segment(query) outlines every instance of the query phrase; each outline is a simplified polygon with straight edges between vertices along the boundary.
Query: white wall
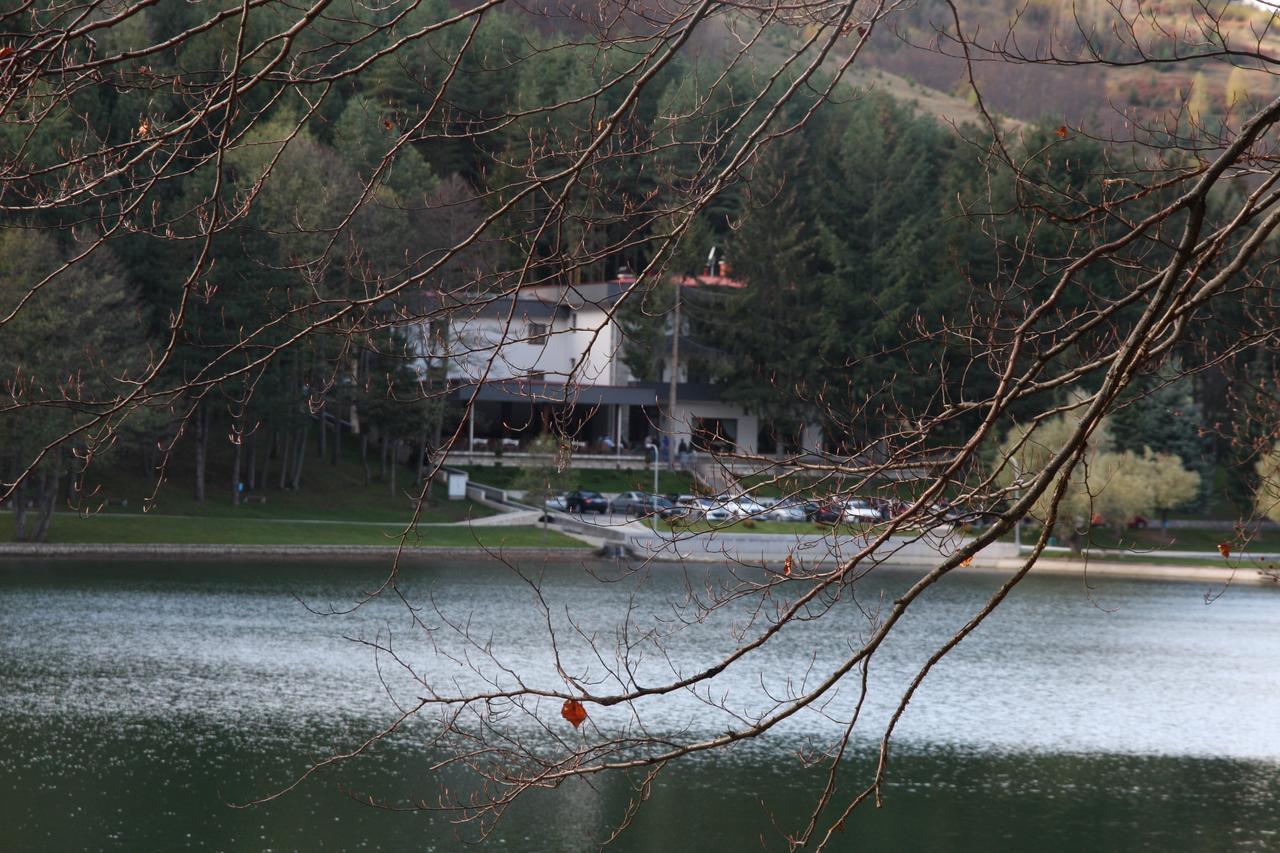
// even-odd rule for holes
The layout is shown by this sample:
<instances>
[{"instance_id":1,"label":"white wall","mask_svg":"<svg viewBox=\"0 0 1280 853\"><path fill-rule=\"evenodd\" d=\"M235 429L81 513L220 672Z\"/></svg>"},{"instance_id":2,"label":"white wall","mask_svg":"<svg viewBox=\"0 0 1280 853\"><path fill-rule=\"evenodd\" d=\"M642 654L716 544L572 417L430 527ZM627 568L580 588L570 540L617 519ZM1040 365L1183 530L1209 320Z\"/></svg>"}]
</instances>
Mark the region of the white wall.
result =
<instances>
[{"instance_id":1,"label":"white wall","mask_svg":"<svg viewBox=\"0 0 1280 853\"><path fill-rule=\"evenodd\" d=\"M542 371L548 381L565 381L572 374L579 383L586 385L625 385L634 379L621 358L622 332L606 311L586 305L583 310L571 313L562 310L553 321L535 318L531 321L549 326L550 332L541 344L529 342L529 318L513 318L509 327L504 318L486 317L454 318L446 351L434 349L431 355L448 359L448 375L452 378L476 381L485 376L490 381L525 377L532 371ZM425 349L426 334L418 327L420 348Z\"/></svg>"}]
</instances>

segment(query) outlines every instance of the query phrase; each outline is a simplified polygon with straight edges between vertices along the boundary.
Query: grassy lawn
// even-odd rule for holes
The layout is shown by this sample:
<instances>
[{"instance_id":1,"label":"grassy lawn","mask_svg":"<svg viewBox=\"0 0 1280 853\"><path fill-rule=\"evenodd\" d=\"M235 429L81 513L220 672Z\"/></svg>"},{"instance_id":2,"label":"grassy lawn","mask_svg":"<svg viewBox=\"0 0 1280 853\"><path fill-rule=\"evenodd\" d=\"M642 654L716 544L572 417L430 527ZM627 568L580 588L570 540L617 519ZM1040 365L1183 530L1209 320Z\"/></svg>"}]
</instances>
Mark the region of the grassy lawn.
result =
<instances>
[{"instance_id":1,"label":"grassy lawn","mask_svg":"<svg viewBox=\"0 0 1280 853\"><path fill-rule=\"evenodd\" d=\"M1220 543L1231 543L1232 551L1239 552L1247 543L1237 539L1233 530L1182 529L1160 530L1157 522L1155 527L1138 530L1125 530L1118 535L1113 528L1093 528L1090 532L1090 546L1097 548L1140 551L1157 550L1216 551ZM1280 552L1280 532L1272 530L1262 530L1248 541L1247 548L1253 552Z\"/></svg>"},{"instance_id":2,"label":"grassy lawn","mask_svg":"<svg viewBox=\"0 0 1280 853\"><path fill-rule=\"evenodd\" d=\"M653 490L653 469L572 469L572 479L566 479L571 488L613 493L635 490L648 492ZM468 473L469 477L476 482L502 489L510 488L520 476L521 469L514 466L456 466ZM694 485L692 474L662 469L659 476L659 493L692 493Z\"/></svg>"},{"instance_id":3,"label":"grassy lawn","mask_svg":"<svg viewBox=\"0 0 1280 853\"><path fill-rule=\"evenodd\" d=\"M414 470L403 465L398 473L397 494L392 493L389 482L380 481L376 455L370 452L373 481L366 486L363 466L354 450L336 465L314 457L306 459L300 490L277 488L279 465L273 466L276 475L254 493L257 500L232 506L230 466L226 459L211 459L206 479L206 502L200 503L194 500L193 473L177 458L149 511L165 515L188 515L214 519L312 519L396 523L407 523L413 508ZM96 465L90 471L87 505L95 510L105 501L100 512L138 514L156 485L133 466ZM493 514L493 510L468 500L454 501L439 498L428 502L419 521L426 523L454 522ZM435 492L443 494L443 487L437 484Z\"/></svg>"},{"instance_id":4,"label":"grassy lawn","mask_svg":"<svg viewBox=\"0 0 1280 853\"><path fill-rule=\"evenodd\" d=\"M211 544L278 545L358 545L391 546L397 545L402 528L394 525L347 523L310 523L298 520L238 519L211 524L207 519L130 514L96 515L85 517L62 513L54 516L47 539L51 543L74 544ZM410 538L409 545L460 547L590 547L583 543L552 530L545 534L539 527L420 527ZM12 525L7 519L0 526L0 541L12 541Z\"/></svg>"},{"instance_id":5,"label":"grassy lawn","mask_svg":"<svg viewBox=\"0 0 1280 853\"><path fill-rule=\"evenodd\" d=\"M1114 551L1130 551L1134 559L1144 560L1143 552L1158 550L1163 551L1217 552L1220 543L1229 543L1234 556L1247 549L1247 553L1269 553L1280 552L1280 532L1269 530L1260 531L1247 542L1237 538L1233 530L1203 529L1160 529L1157 522L1155 527L1134 530L1126 529L1119 533L1109 527L1094 527L1090 529L1086 546L1090 548ZM1040 532L1038 528L1023 527L1022 546L1027 547L1036 541ZM1002 537L1002 541L1013 542L1012 533ZM1067 545L1066 541L1058 541L1058 545Z\"/></svg>"}]
</instances>

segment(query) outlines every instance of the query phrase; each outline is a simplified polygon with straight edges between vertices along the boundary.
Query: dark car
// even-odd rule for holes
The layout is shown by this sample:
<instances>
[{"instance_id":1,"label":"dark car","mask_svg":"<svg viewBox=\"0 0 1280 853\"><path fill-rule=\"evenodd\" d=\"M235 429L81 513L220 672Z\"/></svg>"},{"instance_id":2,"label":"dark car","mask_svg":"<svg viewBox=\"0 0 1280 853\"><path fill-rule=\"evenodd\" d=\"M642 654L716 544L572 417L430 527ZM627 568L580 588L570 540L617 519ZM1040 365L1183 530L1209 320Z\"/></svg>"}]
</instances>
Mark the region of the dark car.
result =
<instances>
[{"instance_id":1,"label":"dark car","mask_svg":"<svg viewBox=\"0 0 1280 853\"><path fill-rule=\"evenodd\" d=\"M697 519L700 515L700 510L690 505L678 503L674 503L670 506L659 510L658 513L659 517L667 521L692 521Z\"/></svg>"},{"instance_id":2,"label":"dark car","mask_svg":"<svg viewBox=\"0 0 1280 853\"><path fill-rule=\"evenodd\" d=\"M586 513L591 512L602 514L609 511L609 503L600 493L592 491L578 491L570 492L565 498L565 505L568 512Z\"/></svg>"},{"instance_id":3,"label":"dark car","mask_svg":"<svg viewBox=\"0 0 1280 853\"><path fill-rule=\"evenodd\" d=\"M640 509L640 514L647 517L656 513L660 515L665 512L670 512L678 509L675 503L660 495L654 495L650 494L645 496L645 500Z\"/></svg>"},{"instance_id":4,"label":"dark car","mask_svg":"<svg viewBox=\"0 0 1280 853\"><path fill-rule=\"evenodd\" d=\"M842 521L844 516L844 509L843 505L834 502L830 502L821 505L814 511L810 518L815 522L827 524L836 524Z\"/></svg>"},{"instance_id":5,"label":"dark car","mask_svg":"<svg viewBox=\"0 0 1280 853\"><path fill-rule=\"evenodd\" d=\"M828 505L822 501L811 499L800 500L800 507L804 510L807 521L813 521L818 513Z\"/></svg>"}]
</instances>

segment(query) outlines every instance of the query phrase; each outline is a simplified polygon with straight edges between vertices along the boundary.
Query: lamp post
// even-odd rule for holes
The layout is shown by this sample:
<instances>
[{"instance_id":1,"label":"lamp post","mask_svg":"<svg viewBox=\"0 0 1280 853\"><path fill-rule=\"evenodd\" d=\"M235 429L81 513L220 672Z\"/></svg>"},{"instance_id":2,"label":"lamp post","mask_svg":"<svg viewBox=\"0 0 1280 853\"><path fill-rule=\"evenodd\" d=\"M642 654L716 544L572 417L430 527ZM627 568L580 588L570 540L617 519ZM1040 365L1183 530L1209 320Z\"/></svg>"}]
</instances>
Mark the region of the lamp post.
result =
<instances>
[{"instance_id":1,"label":"lamp post","mask_svg":"<svg viewBox=\"0 0 1280 853\"><path fill-rule=\"evenodd\" d=\"M1015 476L1015 504L1020 500L1021 492L1021 474L1019 462L1015 459L1011 459L1012 464ZM1017 550L1017 554L1020 558L1021 552L1021 517L1015 518L1015 546Z\"/></svg>"},{"instance_id":2,"label":"lamp post","mask_svg":"<svg viewBox=\"0 0 1280 853\"><path fill-rule=\"evenodd\" d=\"M654 533L657 534L657 506L656 499L658 494L659 484L659 472L660 450L658 444L653 444L653 476L654 480L653 495L655 499L652 507L653 511L651 515L651 526Z\"/></svg>"}]
</instances>

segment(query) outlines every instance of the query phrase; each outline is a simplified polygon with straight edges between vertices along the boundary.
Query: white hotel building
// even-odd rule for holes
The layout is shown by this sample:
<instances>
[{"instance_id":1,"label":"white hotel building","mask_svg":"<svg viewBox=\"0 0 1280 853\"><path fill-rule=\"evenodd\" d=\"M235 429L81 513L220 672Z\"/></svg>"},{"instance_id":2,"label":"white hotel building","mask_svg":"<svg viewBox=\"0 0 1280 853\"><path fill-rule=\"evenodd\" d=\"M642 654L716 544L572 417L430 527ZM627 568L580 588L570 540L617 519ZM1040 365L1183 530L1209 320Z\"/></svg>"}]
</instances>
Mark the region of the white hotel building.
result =
<instances>
[{"instance_id":1,"label":"white hotel building","mask_svg":"<svg viewBox=\"0 0 1280 853\"><path fill-rule=\"evenodd\" d=\"M621 357L625 332L614 316L619 298L635 283L633 277L623 276L613 280L573 285L541 285L522 288L517 295L464 305L450 312L448 329L419 327L420 348L429 359L443 360L456 402L474 401L465 430L466 446L454 450L455 458L465 454L475 461L520 449L552 423L572 437L579 453L610 455L636 454L647 436L668 436L672 454L682 441L699 450L718 449L753 454L759 450L760 419L739 406L721 401L714 385L678 382L675 412L668 412L670 365L666 364L661 382L637 382ZM716 275L681 279L682 287L742 287L740 283Z\"/></svg>"}]
</instances>

